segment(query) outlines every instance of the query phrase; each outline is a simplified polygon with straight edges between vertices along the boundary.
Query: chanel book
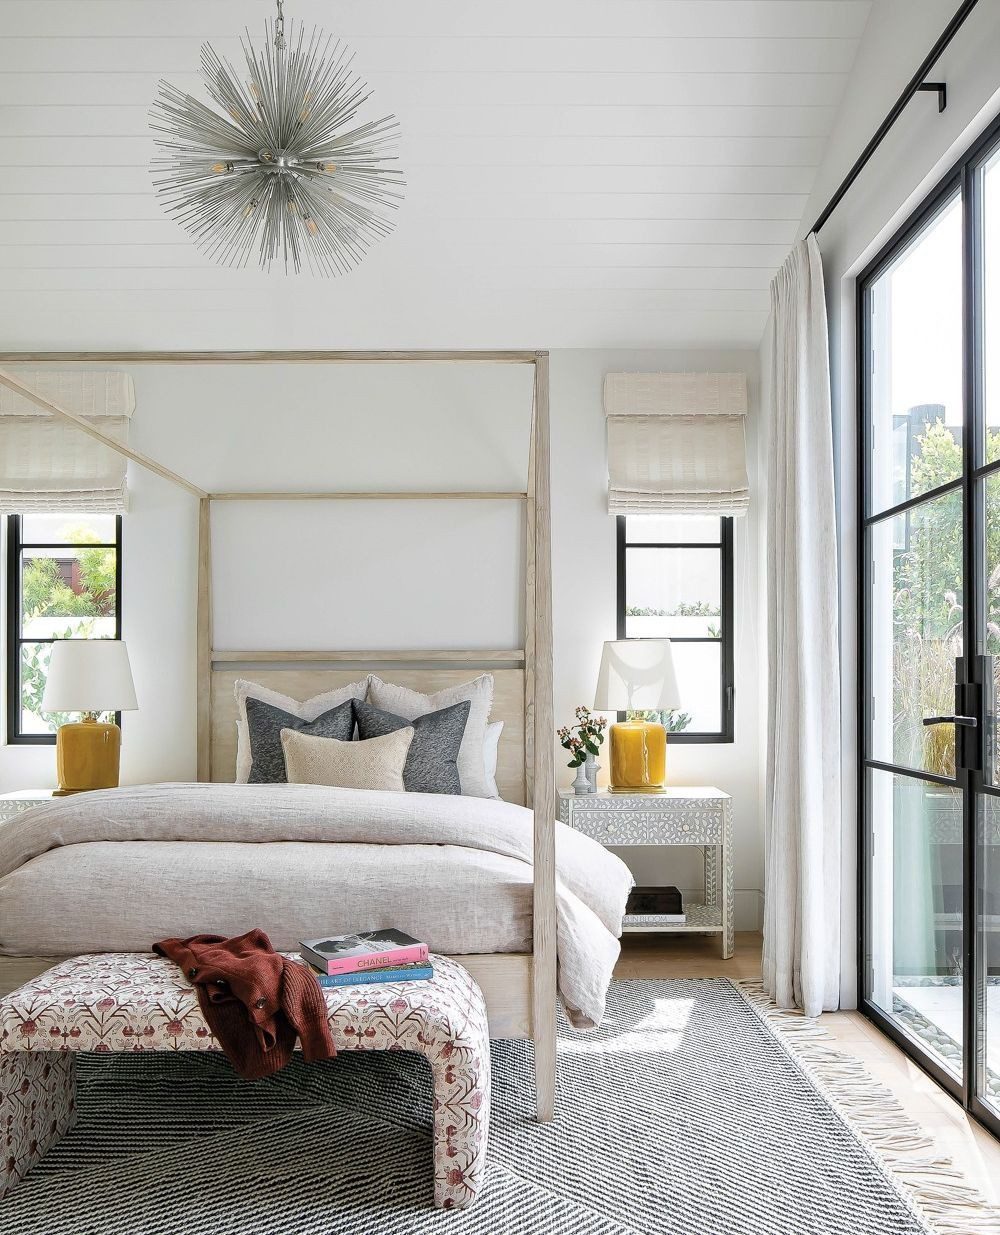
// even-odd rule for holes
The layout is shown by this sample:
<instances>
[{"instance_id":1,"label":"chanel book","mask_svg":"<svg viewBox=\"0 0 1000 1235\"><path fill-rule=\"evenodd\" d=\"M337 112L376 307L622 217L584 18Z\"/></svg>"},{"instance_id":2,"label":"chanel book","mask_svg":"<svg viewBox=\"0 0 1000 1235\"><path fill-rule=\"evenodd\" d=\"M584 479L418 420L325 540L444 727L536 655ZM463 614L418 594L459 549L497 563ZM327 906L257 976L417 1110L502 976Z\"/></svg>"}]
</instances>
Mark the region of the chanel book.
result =
<instances>
[{"instance_id":1,"label":"chanel book","mask_svg":"<svg viewBox=\"0 0 1000 1235\"><path fill-rule=\"evenodd\" d=\"M329 936L300 942L301 957L323 974L332 975L353 973L426 962L429 954L427 945L397 929L390 928L340 936Z\"/></svg>"}]
</instances>

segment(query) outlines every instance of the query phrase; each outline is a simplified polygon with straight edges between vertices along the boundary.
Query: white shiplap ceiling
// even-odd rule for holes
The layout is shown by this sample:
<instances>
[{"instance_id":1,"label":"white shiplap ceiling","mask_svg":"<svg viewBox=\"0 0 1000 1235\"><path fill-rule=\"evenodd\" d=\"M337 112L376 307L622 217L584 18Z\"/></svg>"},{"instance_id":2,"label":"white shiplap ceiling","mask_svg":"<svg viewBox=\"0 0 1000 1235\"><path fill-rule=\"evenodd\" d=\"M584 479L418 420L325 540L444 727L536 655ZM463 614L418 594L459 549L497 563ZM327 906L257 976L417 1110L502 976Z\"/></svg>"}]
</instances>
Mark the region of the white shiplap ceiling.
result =
<instances>
[{"instance_id":1,"label":"white shiplap ceiling","mask_svg":"<svg viewBox=\"0 0 1000 1235\"><path fill-rule=\"evenodd\" d=\"M199 93L197 66L202 40L237 59L236 35L247 25L257 35L274 9L270 0L0 0L0 347L756 347L766 318L769 280L793 241L870 10L870 0L512 0L490 5L447 0L286 0L286 14L337 33L356 50L356 67L374 88L376 109L397 113L405 135L400 158L409 184L397 231L350 276L329 280L220 268L205 260L161 210L150 187L147 112L160 76Z\"/></svg>"}]
</instances>

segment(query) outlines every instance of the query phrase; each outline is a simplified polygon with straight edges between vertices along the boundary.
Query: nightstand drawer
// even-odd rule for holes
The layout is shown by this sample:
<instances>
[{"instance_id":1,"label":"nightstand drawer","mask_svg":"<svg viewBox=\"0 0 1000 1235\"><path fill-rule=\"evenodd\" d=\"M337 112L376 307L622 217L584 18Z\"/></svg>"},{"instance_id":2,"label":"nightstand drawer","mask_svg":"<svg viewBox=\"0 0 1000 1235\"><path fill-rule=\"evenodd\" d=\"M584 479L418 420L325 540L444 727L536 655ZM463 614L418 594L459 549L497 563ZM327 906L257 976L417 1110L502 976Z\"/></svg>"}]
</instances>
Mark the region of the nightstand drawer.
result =
<instances>
[{"instance_id":1,"label":"nightstand drawer","mask_svg":"<svg viewBox=\"0 0 1000 1235\"><path fill-rule=\"evenodd\" d=\"M613 810L574 803L569 823L574 829L606 845L661 845L666 844L721 845L724 840L724 816L721 807L693 801L683 803L673 800L669 809L636 810L617 808Z\"/></svg>"}]
</instances>

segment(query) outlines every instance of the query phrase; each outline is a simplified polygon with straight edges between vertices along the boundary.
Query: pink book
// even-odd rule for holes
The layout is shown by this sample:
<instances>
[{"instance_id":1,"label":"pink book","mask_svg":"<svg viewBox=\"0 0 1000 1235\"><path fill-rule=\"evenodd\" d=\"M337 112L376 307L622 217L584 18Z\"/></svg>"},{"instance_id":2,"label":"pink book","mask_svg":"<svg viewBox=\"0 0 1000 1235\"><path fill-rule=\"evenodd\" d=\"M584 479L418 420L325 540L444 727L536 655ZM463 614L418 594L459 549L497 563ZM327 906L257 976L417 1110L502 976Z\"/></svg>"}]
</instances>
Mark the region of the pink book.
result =
<instances>
[{"instance_id":1,"label":"pink book","mask_svg":"<svg viewBox=\"0 0 1000 1235\"><path fill-rule=\"evenodd\" d=\"M429 951L427 945L396 929L391 928L341 936L332 936L299 942L301 957L321 972L331 976L424 962L428 959Z\"/></svg>"}]
</instances>

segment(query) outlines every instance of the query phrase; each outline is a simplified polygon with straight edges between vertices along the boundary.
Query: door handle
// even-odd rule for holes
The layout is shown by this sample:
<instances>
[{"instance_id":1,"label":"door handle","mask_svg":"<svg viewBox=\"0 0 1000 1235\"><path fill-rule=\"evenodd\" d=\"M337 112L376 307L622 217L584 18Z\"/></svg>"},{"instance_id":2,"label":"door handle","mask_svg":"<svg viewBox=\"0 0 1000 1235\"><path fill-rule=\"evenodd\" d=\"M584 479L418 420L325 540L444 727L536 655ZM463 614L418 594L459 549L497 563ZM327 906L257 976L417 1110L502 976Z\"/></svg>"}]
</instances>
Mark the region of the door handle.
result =
<instances>
[{"instance_id":1,"label":"door handle","mask_svg":"<svg viewBox=\"0 0 1000 1235\"><path fill-rule=\"evenodd\" d=\"M961 715L946 715L944 716L935 716L923 718L923 725L928 726L942 724L952 724L965 727L974 728L978 727L978 722L977 717Z\"/></svg>"}]
</instances>

